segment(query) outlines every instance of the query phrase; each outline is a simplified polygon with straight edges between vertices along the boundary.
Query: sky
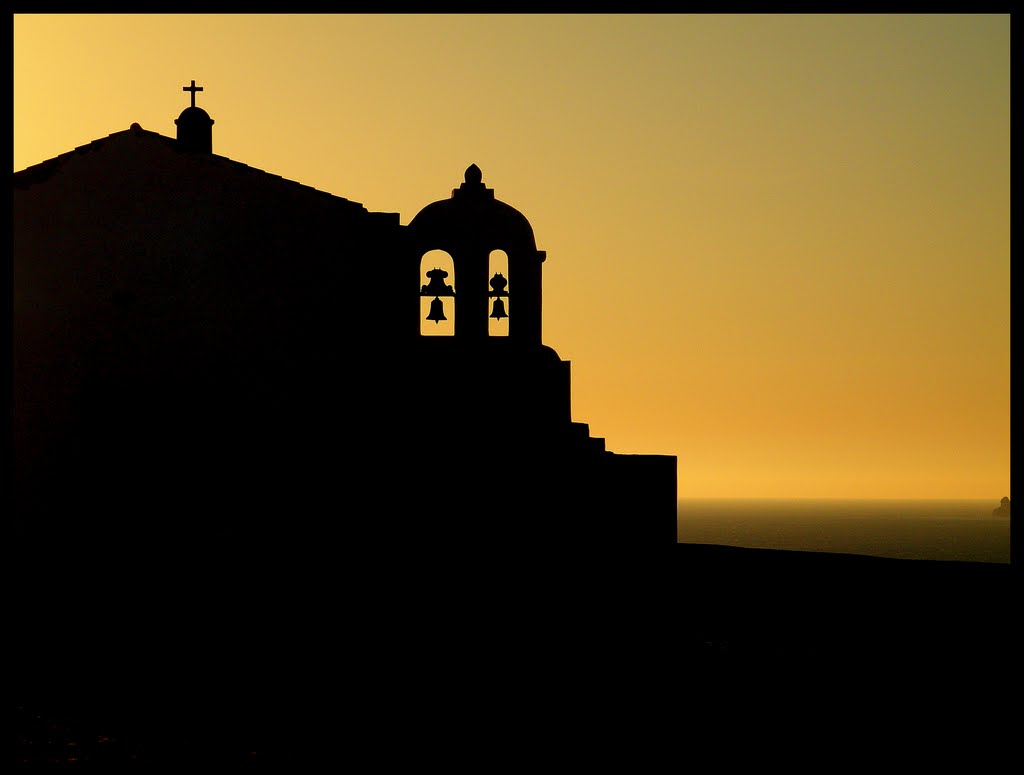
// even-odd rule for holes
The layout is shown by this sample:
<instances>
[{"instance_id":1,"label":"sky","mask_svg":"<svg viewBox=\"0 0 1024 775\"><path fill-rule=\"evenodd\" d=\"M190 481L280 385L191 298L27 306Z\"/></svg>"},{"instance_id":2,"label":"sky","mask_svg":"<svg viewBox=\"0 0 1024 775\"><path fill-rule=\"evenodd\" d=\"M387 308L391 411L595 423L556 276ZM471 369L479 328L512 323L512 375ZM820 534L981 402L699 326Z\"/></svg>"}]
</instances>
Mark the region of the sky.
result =
<instances>
[{"instance_id":1,"label":"sky","mask_svg":"<svg viewBox=\"0 0 1024 775\"><path fill-rule=\"evenodd\" d=\"M471 162L481 167L484 183L529 219L545 252L543 340L572 364L572 414L615 452L677 455L679 497L993 499L1010 493L1010 15L534 15L528 14L236 15L17 15L14 19L14 171L138 124L173 138L191 79L204 89L195 99L213 118L213 152L411 221L420 209L451 194Z\"/></svg>"}]
</instances>

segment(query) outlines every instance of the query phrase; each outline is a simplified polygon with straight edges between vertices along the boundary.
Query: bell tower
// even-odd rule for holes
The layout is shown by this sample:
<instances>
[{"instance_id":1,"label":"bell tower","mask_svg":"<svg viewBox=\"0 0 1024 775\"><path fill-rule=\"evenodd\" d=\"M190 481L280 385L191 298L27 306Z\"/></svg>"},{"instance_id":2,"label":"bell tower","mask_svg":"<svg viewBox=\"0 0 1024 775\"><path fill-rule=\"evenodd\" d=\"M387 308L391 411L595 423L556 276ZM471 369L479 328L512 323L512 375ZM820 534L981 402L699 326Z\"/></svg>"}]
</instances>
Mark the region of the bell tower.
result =
<instances>
[{"instance_id":1,"label":"bell tower","mask_svg":"<svg viewBox=\"0 0 1024 775\"><path fill-rule=\"evenodd\" d=\"M537 249L532 227L519 211L494 197L494 190L483 185L481 169L473 163L465 171L464 182L452 192L451 198L432 203L419 212L408 226L411 262L420 272L420 296L433 296L427 321L448 320L443 311L448 297L452 299L455 316L454 339L463 342L482 342L490 338L488 319L507 320L508 339L520 344L541 345L541 266L547 254ZM424 273L430 281L425 283L420 267L421 258L430 250L443 250L451 256L454 268L451 286L433 268ZM504 251L508 260L507 274L489 271L489 256L494 251ZM409 306L419 313L419 306Z\"/></svg>"}]
</instances>

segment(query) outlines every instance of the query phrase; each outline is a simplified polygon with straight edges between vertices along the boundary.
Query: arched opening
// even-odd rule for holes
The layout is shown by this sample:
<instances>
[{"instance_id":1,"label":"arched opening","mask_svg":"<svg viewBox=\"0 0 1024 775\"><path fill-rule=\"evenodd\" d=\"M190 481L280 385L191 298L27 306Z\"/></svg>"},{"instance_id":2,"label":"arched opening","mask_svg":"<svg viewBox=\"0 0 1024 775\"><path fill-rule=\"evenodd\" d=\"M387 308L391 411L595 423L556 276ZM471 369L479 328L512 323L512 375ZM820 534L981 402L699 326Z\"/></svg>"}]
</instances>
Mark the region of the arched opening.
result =
<instances>
[{"instance_id":1,"label":"arched opening","mask_svg":"<svg viewBox=\"0 0 1024 775\"><path fill-rule=\"evenodd\" d=\"M419 331L422 336L453 336L455 331L455 309L454 298L455 276L454 262L450 254L442 250L430 250L422 256L420 264L420 324Z\"/></svg>"},{"instance_id":2,"label":"arched opening","mask_svg":"<svg viewBox=\"0 0 1024 775\"><path fill-rule=\"evenodd\" d=\"M494 250L489 254L488 263L488 301L488 335L493 337L498 336L509 336L509 277L508 254L503 250Z\"/></svg>"}]
</instances>

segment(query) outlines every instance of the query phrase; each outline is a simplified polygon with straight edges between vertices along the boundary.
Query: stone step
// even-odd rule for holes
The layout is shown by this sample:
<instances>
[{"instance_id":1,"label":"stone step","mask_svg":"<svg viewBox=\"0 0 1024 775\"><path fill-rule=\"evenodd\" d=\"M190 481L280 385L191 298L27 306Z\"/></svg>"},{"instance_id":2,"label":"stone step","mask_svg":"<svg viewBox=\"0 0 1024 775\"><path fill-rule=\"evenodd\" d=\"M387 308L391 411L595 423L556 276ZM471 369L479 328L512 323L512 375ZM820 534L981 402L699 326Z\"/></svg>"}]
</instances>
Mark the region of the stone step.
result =
<instances>
[{"instance_id":1,"label":"stone step","mask_svg":"<svg viewBox=\"0 0 1024 775\"><path fill-rule=\"evenodd\" d=\"M589 424L580 422L571 422L571 438L592 450L601 452L605 451L605 439L602 437L590 437Z\"/></svg>"}]
</instances>

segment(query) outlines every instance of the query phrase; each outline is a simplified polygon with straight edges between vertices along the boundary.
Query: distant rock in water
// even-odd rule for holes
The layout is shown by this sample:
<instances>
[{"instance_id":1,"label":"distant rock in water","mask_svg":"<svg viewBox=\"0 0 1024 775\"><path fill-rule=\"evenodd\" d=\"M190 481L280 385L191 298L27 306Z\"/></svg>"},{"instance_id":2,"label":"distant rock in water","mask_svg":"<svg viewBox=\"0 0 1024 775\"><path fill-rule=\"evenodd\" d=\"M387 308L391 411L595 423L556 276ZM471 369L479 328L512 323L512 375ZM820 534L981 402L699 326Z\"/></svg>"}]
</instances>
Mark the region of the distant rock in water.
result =
<instances>
[{"instance_id":1,"label":"distant rock in water","mask_svg":"<svg viewBox=\"0 0 1024 775\"><path fill-rule=\"evenodd\" d=\"M1000 502L1000 506L992 511L992 516L1010 516L1011 512L1010 498L1004 496Z\"/></svg>"}]
</instances>

